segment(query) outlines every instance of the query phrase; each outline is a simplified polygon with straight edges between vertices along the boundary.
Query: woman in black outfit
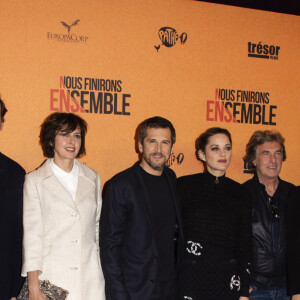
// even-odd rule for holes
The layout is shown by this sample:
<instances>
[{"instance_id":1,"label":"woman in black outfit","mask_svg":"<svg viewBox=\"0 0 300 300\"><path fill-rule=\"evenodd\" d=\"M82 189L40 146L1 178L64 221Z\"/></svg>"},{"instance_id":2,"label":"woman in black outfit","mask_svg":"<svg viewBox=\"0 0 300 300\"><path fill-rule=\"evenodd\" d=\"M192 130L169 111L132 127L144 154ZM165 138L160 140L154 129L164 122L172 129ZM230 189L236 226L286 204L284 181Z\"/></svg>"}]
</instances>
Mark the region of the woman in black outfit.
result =
<instances>
[{"instance_id":1,"label":"woman in black outfit","mask_svg":"<svg viewBox=\"0 0 300 300\"><path fill-rule=\"evenodd\" d=\"M178 179L178 191L182 206L183 222L183 228L185 236L185 247L179 299L196 300L244 300L248 299L249 289L249 268L252 250L251 213L251 201L240 184L226 177L225 172L230 163L232 152L231 134L225 129L215 127L207 130L196 141L196 149L197 157L205 164L206 172L182 177Z\"/></svg>"}]
</instances>

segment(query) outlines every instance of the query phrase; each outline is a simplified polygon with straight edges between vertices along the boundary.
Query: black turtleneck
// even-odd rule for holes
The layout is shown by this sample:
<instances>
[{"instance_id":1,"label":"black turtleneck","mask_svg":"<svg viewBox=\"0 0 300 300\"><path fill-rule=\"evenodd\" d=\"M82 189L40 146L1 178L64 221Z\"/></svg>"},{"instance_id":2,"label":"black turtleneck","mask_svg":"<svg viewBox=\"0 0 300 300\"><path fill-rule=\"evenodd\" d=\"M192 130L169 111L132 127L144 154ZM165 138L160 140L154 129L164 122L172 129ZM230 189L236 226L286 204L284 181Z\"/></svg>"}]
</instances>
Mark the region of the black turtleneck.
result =
<instances>
[{"instance_id":1,"label":"black turtleneck","mask_svg":"<svg viewBox=\"0 0 300 300\"><path fill-rule=\"evenodd\" d=\"M162 283L160 287L162 294L167 293L168 289L173 288L173 284L175 281L175 248L174 239L176 219L176 213L171 189L164 171L161 176L156 176L148 173L140 166L140 171L147 189L149 197L144 200L149 201L148 205L151 209L151 219L153 226L158 253L158 257L156 258L158 265L158 273L157 278ZM165 299L162 296L161 299Z\"/></svg>"}]
</instances>

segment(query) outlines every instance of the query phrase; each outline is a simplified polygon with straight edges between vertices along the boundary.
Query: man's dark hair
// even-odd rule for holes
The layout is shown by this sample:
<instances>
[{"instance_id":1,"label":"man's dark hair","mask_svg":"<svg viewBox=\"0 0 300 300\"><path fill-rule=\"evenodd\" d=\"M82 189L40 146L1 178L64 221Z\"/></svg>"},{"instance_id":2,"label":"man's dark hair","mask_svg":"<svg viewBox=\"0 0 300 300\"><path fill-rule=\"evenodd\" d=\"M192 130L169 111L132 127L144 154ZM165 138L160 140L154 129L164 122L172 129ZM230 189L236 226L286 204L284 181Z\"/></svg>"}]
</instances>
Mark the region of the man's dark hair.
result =
<instances>
[{"instance_id":1,"label":"man's dark hair","mask_svg":"<svg viewBox=\"0 0 300 300\"><path fill-rule=\"evenodd\" d=\"M204 154L205 152L205 148L209 141L209 138L214 135L217 134L225 134L229 139L231 145L232 145L232 141L230 132L226 129L217 127L213 127L208 129L197 138L195 142L196 153L196 157L200 160L198 153L200 149Z\"/></svg>"},{"instance_id":2,"label":"man's dark hair","mask_svg":"<svg viewBox=\"0 0 300 300\"><path fill-rule=\"evenodd\" d=\"M148 119L147 119L140 124L140 127L138 135L138 140L142 145L145 138L147 135L147 129L150 128L169 128L171 133L171 142L172 146L175 142L176 140L176 133L174 128L171 122L163 117L156 116Z\"/></svg>"},{"instance_id":3,"label":"man's dark hair","mask_svg":"<svg viewBox=\"0 0 300 300\"><path fill-rule=\"evenodd\" d=\"M1 98L0 96L0 115L1 119L0 121L3 122L4 122L4 117L7 111L7 110L4 103Z\"/></svg>"},{"instance_id":4,"label":"man's dark hair","mask_svg":"<svg viewBox=\"0 0 300 300\"><path fill-rule=\"evenodd\" d=\"M286 161L286 152L284 144L284 139L280 133L276 131L269 131L271 130L261 131L259 130L254 132L246 146L246 154L243 159L248 169L253 170L255 169L255 164L254 166L253 162L256 158L257 152L257 146L269 142L275 141L279 143L282 149L282 161Z\"/></svg>"},{"instance_id":5,"label":"man's dark hair","mask_svg":"<svg viewBox=\"0 0 300 300\"><path fill-rule=\"evenodd\" d=\"M55 138L59 131L65 132L66 133L70 133L79 128L81 133L81 146L79 151L76 157L80 157L86 155L85 144L85 136L87 132L87 124L85 120L76 115L72 113L64 113L58 112L50 115L45 119L41 126L40 137L40 143L43 150L44 156L50 158L54 157Z\"/></svg>"}]
</instances>

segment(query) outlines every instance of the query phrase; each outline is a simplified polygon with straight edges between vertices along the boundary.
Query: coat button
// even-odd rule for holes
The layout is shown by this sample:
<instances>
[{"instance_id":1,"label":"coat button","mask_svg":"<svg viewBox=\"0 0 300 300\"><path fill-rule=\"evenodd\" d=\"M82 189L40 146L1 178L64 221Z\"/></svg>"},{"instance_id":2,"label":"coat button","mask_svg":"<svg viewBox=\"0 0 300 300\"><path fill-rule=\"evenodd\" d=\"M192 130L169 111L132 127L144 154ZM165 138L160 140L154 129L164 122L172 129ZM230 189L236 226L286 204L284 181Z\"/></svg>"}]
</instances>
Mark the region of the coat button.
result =
<instances>
[{"instance_id":1,"label":"coat button","mask_svg":"<svg viewBox=\"0 0 300 300\"><path fill-rule=\"evenodd\" d=\"M192 264L195 265L196 265L196 260L192 260Z\"/></svg>"},{"instance_id":2,"label":"coat button","mask_svg":"<svg viewBox=\"0 0 300 300\"><path fill-rule=\"evenodd\" d=\"M154 280L150 280L150 283L153 284L156 282Z\"/></svg>"},{"instance_id":3,"label":"coat button","mask_svg":"<svg viewBox=\"0 0 300 300\"><path fill-rule=\"evenodd\" d=\"M158 258L159 259L157 255L155 258L154 256L154 261L157 262L158 262Z\"/></svg>"}]
</instances>

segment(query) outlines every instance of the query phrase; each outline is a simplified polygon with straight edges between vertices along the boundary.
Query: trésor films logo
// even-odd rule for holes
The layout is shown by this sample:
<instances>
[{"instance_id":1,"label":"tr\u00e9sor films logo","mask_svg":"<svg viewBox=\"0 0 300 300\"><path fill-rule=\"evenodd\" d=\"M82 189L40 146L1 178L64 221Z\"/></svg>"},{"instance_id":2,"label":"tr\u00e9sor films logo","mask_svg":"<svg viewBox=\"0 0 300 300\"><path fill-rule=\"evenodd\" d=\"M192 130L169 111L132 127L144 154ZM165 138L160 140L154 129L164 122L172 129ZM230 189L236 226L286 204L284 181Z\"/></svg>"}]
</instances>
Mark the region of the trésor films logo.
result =
<instances>
[{"instance_id":1,"label":"tr\u00e9sor films logo","mask_svg":"<svg viewBox=\"0 0 300 300\"><path fill-rule=\"evenodd\" d=\"M257 43L249 42L248 43L248 57L259 58L265 59L278 60L279 56L279 54L280 46L264 44L263 45L261 41Z\"/></svg>"}]
</instances>

